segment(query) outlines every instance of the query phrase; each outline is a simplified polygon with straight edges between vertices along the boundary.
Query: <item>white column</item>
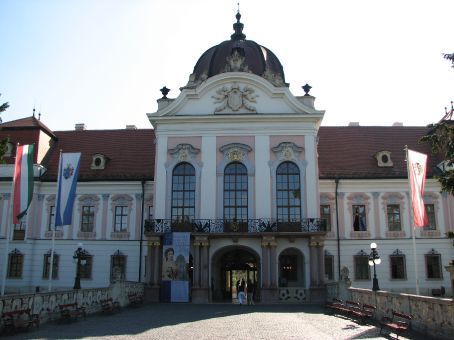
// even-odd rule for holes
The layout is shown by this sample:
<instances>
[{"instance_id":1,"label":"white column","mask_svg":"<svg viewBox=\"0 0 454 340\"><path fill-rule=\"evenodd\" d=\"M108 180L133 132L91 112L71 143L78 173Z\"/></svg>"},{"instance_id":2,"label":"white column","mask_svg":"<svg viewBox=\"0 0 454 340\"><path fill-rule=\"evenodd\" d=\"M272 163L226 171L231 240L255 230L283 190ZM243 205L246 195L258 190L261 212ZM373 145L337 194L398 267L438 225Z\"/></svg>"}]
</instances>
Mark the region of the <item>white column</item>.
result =
<instances>
[{"instance_id":1,"label":"white column","mask_svg":"<svg viewBox=\"0 0 454 340\"><path fill-rule=\"evenodd\" d=\"M270 167L268 163L270 159L270 145L269 136L256 136L255 139L255 204L256 218L271 218L271 180Z\"/></svg>"},{"instance_id":2,"label":"white column","mask_svg":"<svg viewBox=\"0 0 454 340\"><path fill-rule=\"evenodd\" d=\"M201 151L203 165L201 177L201 191L200 214L200 218L205 219L212 219L216 218L217 185L216 184L216 136L202 136L202 153Z\"/></svg>"},{"instance_id":3,"label":"white column","mask_svg":"<svg viewBox=\"0 0 454 340\"><path fill-rule=\"evenodd\" d=\"M306 183L307 213L306 217L315 217L319 216L319 208L318 204L319 200L318 181L317 160L316 145L315 140L316 136L312 135L305 135L305 158L307 162L306 174Z\"/></svg>"},{"instance_id":4,"label":"white column","mask_svg":"<svg viewBox=\"0 0 454 340\"><path fill-rule=\"evenodd\" d=\"M155 198L154 202L155 206L155 214L154 218L162 219L169 217L165 215L166 209L166 200L167 202L166 193L166 175L165 164L167 160L167 136L157 136L156 141L156 158L154 182L155 190Z\"/></svg>"}]
</instances>

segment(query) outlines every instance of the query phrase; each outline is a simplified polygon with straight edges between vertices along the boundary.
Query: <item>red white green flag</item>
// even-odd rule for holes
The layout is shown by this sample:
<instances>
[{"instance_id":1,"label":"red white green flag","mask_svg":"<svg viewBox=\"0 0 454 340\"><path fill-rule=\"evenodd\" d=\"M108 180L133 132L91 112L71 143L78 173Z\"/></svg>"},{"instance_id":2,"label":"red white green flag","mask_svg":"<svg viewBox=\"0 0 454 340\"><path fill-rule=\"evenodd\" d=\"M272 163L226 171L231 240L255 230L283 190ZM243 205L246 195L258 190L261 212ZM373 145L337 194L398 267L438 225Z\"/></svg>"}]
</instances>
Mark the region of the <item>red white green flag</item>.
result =
<instances>
[{"instance_id":1,"label":"red white green flag","mask_svg":"<svg viewBox=\"0 0 454 340\"><path fill-rule=\"evenodd\" d=\"M14 175L13 182L13 224L19 224L21 219L26 213L32 199L34 182L33 175L33 165L34 145L24 145L20 146L17 146Z\"/></svg>"},{"instance_id":2,"label":"red white green flag","mask_svg":"<svg viewBox=\"0 0 454 340\"><path fill-rule=\"evenodd\" d=\"M423 227L428 225L428 220L427 215L425 211L424 199L424 189L426 177L426 171L427 155L417 152L408 149L408 155L407 159L408 163L408 177L410 182L412 206L413 210L413 219L414 227Z\"/></svg>"}]
</instances>

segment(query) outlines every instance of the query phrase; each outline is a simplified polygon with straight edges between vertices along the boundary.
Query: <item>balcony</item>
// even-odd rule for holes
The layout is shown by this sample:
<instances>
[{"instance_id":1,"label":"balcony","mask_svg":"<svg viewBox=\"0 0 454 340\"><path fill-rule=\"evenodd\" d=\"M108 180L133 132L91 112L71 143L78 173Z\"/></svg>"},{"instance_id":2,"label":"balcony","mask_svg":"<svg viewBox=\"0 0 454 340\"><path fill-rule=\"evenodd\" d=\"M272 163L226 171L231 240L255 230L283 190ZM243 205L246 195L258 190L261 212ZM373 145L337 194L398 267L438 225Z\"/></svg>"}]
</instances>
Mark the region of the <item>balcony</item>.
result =
<instances>
[{"instance_id":1,"label":"balcony","mask_svg":"<svg viewBox=\"0 0 454 340\"><path fill-rule=\"evenodd\" d=\"M307 218L296 221L286 222L269 219L226 220L220 219L195 219L191 221L176 221L169 219L151 219L145 220L145 233L187 232L200 233L265 233L269 232L300 233L309 233L326 232L326 220L318 218Z\"/></svg>"}]
</instances>

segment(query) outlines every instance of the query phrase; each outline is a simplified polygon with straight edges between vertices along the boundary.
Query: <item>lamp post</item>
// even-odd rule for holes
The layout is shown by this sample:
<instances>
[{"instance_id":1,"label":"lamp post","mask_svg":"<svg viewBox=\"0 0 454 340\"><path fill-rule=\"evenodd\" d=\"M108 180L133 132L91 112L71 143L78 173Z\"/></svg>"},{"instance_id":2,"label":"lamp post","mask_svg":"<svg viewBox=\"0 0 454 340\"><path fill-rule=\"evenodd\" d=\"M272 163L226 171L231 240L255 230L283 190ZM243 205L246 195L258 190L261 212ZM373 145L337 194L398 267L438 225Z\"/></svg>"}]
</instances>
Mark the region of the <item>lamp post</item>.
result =
<instances>
[{"instance_id":1,"label":"lamp post","mask_svg":"<svg viewBox=\"0 0 454 340\"><path fill-rule=\"evenodd\" d=\"M73 258L76 262L76 275L73 289L81 289L80 281L80 277L81 265L84 265L86 262L86 253L84 249L83 250L83 245L82 243L78 243L78 247L74 253Z\"/></svg>"},{"instance_id":2,"label":"lamp post","mask_svg":"<svg viewBox=\"0 0 454 340\"><path fill-rule=\"evenodd\" d=\"M374 270L373 286L371 290L376 291L381 290L379 289L378 280L376 274L376 265L379 265L381 262L380 256L378 255L377 248L377 244L375 243L371 243L370 248L371 248L371 252L369 256L369 260L368 262L370 266L373 266Z\"/></svg>"}]
</instances>

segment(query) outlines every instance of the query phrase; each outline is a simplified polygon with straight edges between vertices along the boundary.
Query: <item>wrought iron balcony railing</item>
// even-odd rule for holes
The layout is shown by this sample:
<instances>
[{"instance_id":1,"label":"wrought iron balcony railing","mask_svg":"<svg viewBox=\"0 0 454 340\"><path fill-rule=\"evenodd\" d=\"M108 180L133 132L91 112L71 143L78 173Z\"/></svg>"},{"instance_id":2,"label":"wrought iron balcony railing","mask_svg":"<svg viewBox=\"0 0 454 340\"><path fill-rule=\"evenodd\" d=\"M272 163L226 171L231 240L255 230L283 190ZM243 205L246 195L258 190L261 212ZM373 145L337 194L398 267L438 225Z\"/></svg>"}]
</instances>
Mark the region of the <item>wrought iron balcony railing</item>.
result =
<instances>
[{"instance_id":1,"label":"wrought iron balcony railing","mask_svg":"<svg viewBox=\"0 0 454 340\"><path fill-rule=\"evenodd\" d=\"M145 220L145 233L183 232L214 233L253 233L276 232L300 232L305 233L318 232L322 232L326 231L326 220L318 218L307 218L295 221L287 222L266 218L260 219L235 220L213 219L195 219L191 221L179 221L168 219L151 219Z\"/></svg>"}]
</instances>

